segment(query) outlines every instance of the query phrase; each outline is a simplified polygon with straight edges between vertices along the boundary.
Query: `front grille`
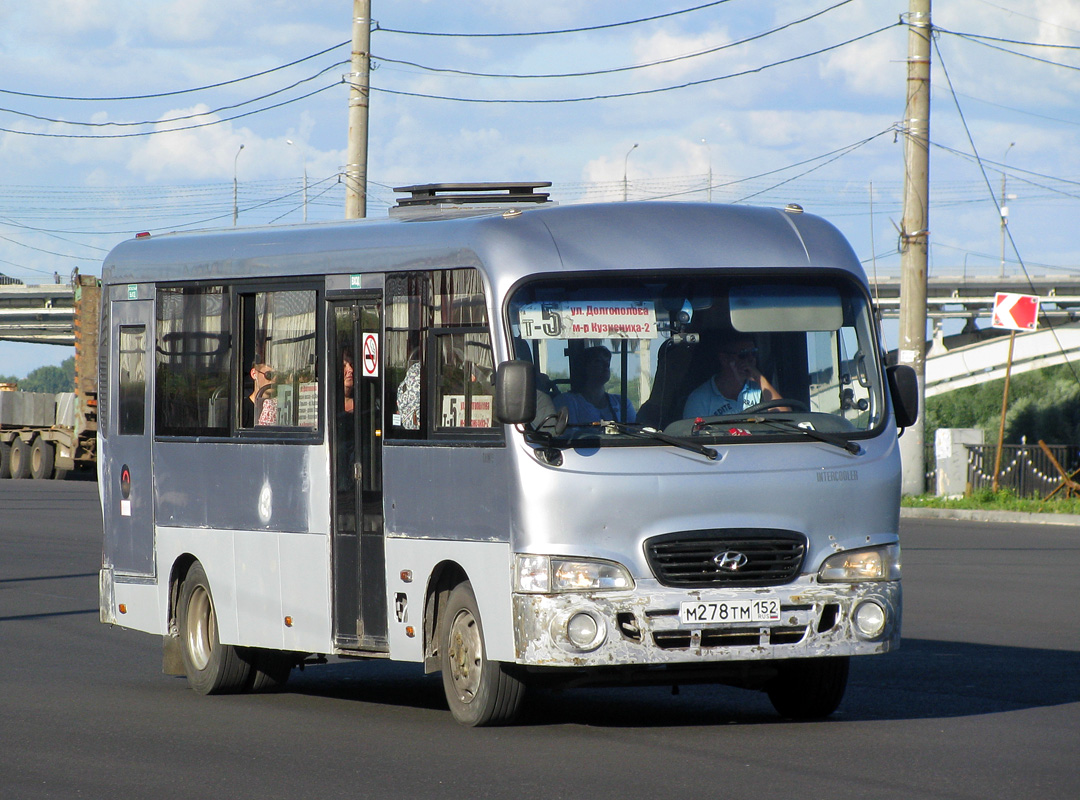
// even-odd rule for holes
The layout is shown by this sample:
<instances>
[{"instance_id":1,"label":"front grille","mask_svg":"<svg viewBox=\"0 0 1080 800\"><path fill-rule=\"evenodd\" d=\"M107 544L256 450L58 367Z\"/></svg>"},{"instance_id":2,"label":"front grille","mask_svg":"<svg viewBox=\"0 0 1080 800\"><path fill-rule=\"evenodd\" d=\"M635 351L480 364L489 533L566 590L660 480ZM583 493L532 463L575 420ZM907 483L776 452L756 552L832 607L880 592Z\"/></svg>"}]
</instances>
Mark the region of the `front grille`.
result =
<instances>
[{"instance_id":1,"label":"front grille","mask_svg":"<svg viewBox=\"0 0 1080 800\"><path fill-rule=\"evenodd\" d=\"M745 586L775 586L791 582L799 573L807 546L806 536L793 531L756 529L724 529L682 532L654 537L645 541L645 552L652 571L662 585L671 587L698 588Z\"/></svg>"},{"instance_id":2,"label":"front grille","mask_svg":"<svg viewBox=\"0 0 1080 800\"><path fill-rule=\"evenodd\" d=\"M666 650L679 649L688 649L692 646L698 646L702 648L752 646L760 646L762 642L762 631L758 629L729 629L702 629L699 633L699 639L695 641L694 632L687 630L656 631L653 635L654 642L658 648ZM779 627L767 630L766 640L769 645L797 644L802 641L806 634L806 627Z\"/></svg>"}]
</instances>

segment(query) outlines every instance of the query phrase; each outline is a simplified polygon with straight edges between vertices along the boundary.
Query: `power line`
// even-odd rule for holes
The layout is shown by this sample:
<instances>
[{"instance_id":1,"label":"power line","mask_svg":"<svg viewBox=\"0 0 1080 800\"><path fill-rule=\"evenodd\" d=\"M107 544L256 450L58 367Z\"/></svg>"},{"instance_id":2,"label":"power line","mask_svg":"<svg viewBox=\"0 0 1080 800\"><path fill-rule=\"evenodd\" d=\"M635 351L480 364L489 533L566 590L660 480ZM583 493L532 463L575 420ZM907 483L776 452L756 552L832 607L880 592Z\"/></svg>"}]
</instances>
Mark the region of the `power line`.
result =
<instances>
[{"instance_id":1,"label":"power line","mask_svg":"<svg viewBox=\"0 0 1080 800\"><path fill-rule=\"evenodd\" d=\"M598 76L636 70L673 63L715 53L761 39L814 19L852 2L852 0L842 0L833 5L801 18L748 37L704 50L696 52L640 64L589 71L562 73L525 74L480 72L451 68L426 66L420 63L383 57L373 54L373 59L377 61L414 67L430 72L455 74L470 77L526 79L543 79Z\"/></svg>"},{"instance_id":2,"label":"power line","mask_svg":"<svg viewBox=\"0 0 1080 800\"><path fill-rule=\"evenodd\" d=\"M118 139L147 136L171 133L208 127L243 118L286 106L304 100L339 85L345 81L341 81L328 85L292 99L232 116L197 124L166 129L117 134L82 134L48 133L36 131L27 131L0 127L0 132L3 132L33 137L75 139Z\"/></svg>"},{"instance_id":3,"label":"power line","mask_svg":"<svg viewBox=\"0 0 1080 800\"><path fill-rule=\"evenodd\" d=\"M953 92L953 99L961 123L966 135L973 154L977 162L987 190L1000 217L1001 213L1001 206L991 185L981 158L979 154L958 97ZM1011 231L1007 225L1003 225L1003 230L1008 239L1013 252L1033 294L1037 294L1029 272L1019 251ZM1050 325L1050 330L1066 364L1067 364L1076 383L1080 386L1080 375L1068 357L1054 327ZM938 61L951 93L954 88L936 38L930 37L938 57ZM1001 197L1001 202L1005 202L1005 198Z\"/></svg>"},{"instance_id":4,"label":"power line","mask_svg":"<svg viewBox=\"0 0 1080 800\"><path fill-rule=\"evenodd\" d=\"M16 110L0 107L0 110L40 121L76 126L97 128L106 127L134 127L166 124L204 117L225 111L229 111L264 100L295 88L304 83L314 80L332 69L350 63L347 61L339 61L324 68L318 72L306 78L301 79L289 85L263 95L237 103L197 113L163 119L126 122L113 121L101 122L95 122L75 121L46 117Z\"/></svg>"},{"instance_id":5,"label":"power line","mask_svg":"<svg viewBox=\"0 0 1080 800\"><path fill-rule=\"evenodd\" d=\"M0 88L0 94L6 94L36 99L74 101L104 102L138 100L161 98L205 91L211 89L220 88L260 77L303 63L350 44L349 40L337 44L315 53L282 65L238 78L198 87L151 94L124 96L72 96L50 95L32 93Z\"/></svg>"},{"instance_id":6,"label":"power line","mask_svg":"<svg viewBox=\"0 0 1080 800\"><path fill-rule=\"evenodd\" d=\"M767 69L792 63L835 50L871 37L902 24L897 22L833 45L800 55L737 72L660 88L608 94L562 98L537 99L529 98L472 98L448 96L388 89L383 87L371 86L370 90L391 95L458 102L485 104L549 104L570 103L644 96L693 87L761 72Z\"/></svg>"},{"instance_id":7,"label":"power line","mask_svg":"<svg viewBox=\"0 0 1080 800\"><path fill-rule=\"evenodd\" d=\"M523 32L481 33L456 33L406 30L382 27L377 21L372 31L417 36L460 38L491 38L545 36L595 31L638 24L681 15L724 4L732 0L716 0L716 1L689 8L642 18L612 23L584 27L556 30Z\"/></svg>"},{"instance_id":8,"label":"power line","mask_svg":"<svg viewBox=\"0 0 1080 800\"><path fill-rule=\"evenodd\" d=\"M945 29L934 28L935 30L956 36L958 38L995 50L1030 60L1075 71L1080 71L1080 66L1076 66L1059 62L1029 54L1018 52L980 39L990 39L992 37L985 37L977 38L971 35L952 32ZM1035 45L1048 47L1052 45ZM1070 47L1068 49L1080 49L1080 48Z\"/></svg>"}]
</instances>

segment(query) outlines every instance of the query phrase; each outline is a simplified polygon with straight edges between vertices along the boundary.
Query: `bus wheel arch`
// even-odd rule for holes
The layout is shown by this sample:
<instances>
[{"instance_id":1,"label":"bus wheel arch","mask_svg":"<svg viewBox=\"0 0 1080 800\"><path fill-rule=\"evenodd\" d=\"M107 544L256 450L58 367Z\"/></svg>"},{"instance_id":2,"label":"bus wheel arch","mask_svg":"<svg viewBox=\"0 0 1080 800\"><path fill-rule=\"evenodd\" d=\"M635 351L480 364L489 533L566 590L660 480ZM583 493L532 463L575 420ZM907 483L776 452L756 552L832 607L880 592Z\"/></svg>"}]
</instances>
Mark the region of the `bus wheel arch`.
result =
<instances>
[{"instance_id":1,"label":"bus wheel arch","mask_svg":"<svg viewBox=\"0 0 1080 800\"><path fill-rule=\"evenodd\" d=\"M433 569L429 578L425 594L424 609L424 637L425 673L440 671L439 643L439 634L441 615L445 609L451 592L458 584L469 581L468 575L460 565L451 561L443 561Z\"/></svg>"}]
</instances>

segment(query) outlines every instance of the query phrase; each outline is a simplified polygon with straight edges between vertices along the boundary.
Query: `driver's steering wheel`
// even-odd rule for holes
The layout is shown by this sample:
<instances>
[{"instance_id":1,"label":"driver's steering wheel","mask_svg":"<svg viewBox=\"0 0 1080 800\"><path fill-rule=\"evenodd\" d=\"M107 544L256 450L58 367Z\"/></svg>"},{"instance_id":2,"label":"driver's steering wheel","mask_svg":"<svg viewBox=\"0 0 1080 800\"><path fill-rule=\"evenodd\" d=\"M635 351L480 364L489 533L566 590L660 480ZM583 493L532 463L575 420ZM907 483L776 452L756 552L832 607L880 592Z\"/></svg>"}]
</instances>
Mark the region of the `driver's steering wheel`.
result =
<instances>
[{"instance_id":1,"label":"driver's steering wheel","mask_svg":"<svg viewBox=\"0 0 1080 800\"><path fill-rule=\"evenodd\" d=\"M808 406L801 401L783 398L777 398L764 401L744 409L743 414L760 411L765 411L782 407L787 407L793 410L805 412L809 412Z\"/></svg>"}]
</instances>

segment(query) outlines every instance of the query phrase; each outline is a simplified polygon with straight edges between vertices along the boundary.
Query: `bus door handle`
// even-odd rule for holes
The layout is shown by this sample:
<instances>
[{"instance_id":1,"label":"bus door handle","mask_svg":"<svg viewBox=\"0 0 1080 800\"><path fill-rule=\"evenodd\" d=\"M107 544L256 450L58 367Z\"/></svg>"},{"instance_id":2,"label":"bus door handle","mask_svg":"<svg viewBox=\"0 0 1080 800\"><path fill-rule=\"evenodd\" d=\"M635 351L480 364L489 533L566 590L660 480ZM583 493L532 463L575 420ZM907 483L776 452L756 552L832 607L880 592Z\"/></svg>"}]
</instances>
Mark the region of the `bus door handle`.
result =
<instances>
[{"instance_id":1,"label":"bus door handle","mask_svg":"<svg viewBox=\"0 0 1080 800\"><path fill-rule=\"evenodd\" d=\"M355 462L352 466L353 480L359 482L362 480L362 466L360 462Z\"/></svg>"}]
</instances>

